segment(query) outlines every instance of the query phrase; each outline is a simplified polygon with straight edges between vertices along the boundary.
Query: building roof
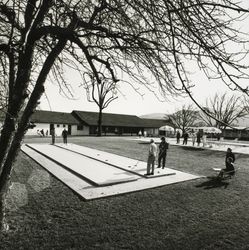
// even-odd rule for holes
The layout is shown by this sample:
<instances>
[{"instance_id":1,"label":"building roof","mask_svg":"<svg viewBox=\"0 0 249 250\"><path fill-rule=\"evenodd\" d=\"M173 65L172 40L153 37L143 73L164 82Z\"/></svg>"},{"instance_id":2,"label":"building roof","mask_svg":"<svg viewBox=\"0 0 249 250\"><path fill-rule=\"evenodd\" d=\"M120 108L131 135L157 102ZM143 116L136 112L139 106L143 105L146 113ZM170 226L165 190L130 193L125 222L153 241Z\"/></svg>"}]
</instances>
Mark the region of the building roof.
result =
<instances>
[{"instance_id":1,"label":"building roof","mask_svg":"<svg viewBox=\"0 0 249 250\"><path fill-rule=\"evenodd\" d=\"M143 119L141 118L143 125L143 127L150 128L159 128L163 126L167 125L167 121L166 120L152 119Z\"/></svg>"},{"instance_id":2,"label":"building roof","mask_svg":"<svg viewBox=\"0 0 249 250\"><path fill-rule=\"evenodd\" d=\"M98 112L79 111L75 110L71 113L58 112L50 111L37 110L31 117L31 122L36 123L64 124L78 124L82 123L89 126L97 126L98 122ZM102 126L125 127L153 128L159 128L167 124L166 120L152 119L142 119L137 116L133 115L118 114L108 113L103 113ZM1 113L0 116L1 118Z\"/></svg>"},{"instance_id":3,"label":"building roof","mask_svg":"<svg viewBox=\"0 0 249 250\"><path fill-rule=\"evenodd\" d=\"M109 126L126 127L130 127L151 128L158 128L162 126L166 123L164 120L152 119L142 119L134 115L117 114L109 113L103 113L102 116L102 126ZM91 126L97 126L98 124L98 117L99 113L97 112L79 111L75 110L71 113L84 124Z\"/></svg>"},{"instance_id":4,"label":"building roof","mask_svg":"<svg viewBox=\"0 0 249 250\"><path fill-rule=\"evenodd\" d=\"M139 116L140 118L145 119L152 119L163 120L168 119L168 115L164 113L149 113L151 114L147 114Z\"/></svg>"},{"instance_id":5,"label":"building roof","mask_svg":"<svg viewBox=\"0 0 249 250\"><path fill-rule=\"evenodd\" d=\"M42 123L59 124L79 124L79 122L71 113L57 112L52 111L48 111L36 110L31 117L31 122L38 123Z\"/></svg>"},{"instance_id":6,"label":"building roof","mask_svg":"<svg viewBox=\"0 0 249 250\"><path fill-rule=\"evenodd\" d=\"M113 126L132 127L143 127L142 119L134 115L115 114L111 113L103 113L102 116L102 126ZM90 126L97 126L98 122L98 117L99 113L97 112L79 111L75 110L71 113L83 123Z\"/></svg>"}]
</instances>

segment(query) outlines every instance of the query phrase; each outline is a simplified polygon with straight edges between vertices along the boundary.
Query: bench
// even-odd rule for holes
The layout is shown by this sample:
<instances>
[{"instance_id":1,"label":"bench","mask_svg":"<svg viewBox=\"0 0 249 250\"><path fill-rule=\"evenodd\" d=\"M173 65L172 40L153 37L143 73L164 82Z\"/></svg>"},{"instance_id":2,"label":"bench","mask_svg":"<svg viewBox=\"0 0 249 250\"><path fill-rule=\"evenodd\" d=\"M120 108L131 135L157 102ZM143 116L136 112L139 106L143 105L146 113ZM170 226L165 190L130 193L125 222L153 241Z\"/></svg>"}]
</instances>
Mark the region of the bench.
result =
<instances>
[{"instance_id":1,"label":"bench","mask_svg":"<svg viewBox=\"0 0 249 250\"><path fill-rule=\"evenodd\" d=\"M215 172L219 172L218 173L217 179L225 179L229 178L231 179L233 175L234 177L237 172L239 168L236 168L232 171L223 171L223 173L221 177L220 174L221 170L224 170L221 168L212 168Z\"/></svg>"}]
</instances>

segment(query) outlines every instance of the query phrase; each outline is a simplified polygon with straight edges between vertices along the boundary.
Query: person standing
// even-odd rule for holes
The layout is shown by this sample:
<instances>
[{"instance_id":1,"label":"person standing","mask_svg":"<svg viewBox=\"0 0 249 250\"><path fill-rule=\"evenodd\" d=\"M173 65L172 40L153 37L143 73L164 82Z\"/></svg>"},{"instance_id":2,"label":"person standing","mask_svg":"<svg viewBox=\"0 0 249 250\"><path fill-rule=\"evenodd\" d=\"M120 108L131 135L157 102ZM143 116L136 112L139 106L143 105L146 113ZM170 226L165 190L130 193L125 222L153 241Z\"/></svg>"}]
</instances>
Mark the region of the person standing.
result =
<instances>
[{"instance_id":1,"label":"person standing","mask_svg":"<svg viewBox=\"0 0 249 250\"><path fill-rule=\"evenodd\" d=\"M68 132L65 128L62 132L63 142L65 144L67 144L67 140Z\"/></svg>"},{"instance_id":2,"label":"person standing","mask_svg":"<svg viewBox=\"0 0 249 250\"><path fill-rule=\"evenodd\" d=\"M183 135L183 145L187 145L188 139L189 136L187 132L186 131Z\"/></svg>"},{"instance_id":3,"label":"person standing","mask_svg":"<svg viewBox=\"0 0 249 250\"><path fill-rule=\"evenodd\" d=\"M50 132L52 139L52 145L56 144L55 143L55 129L53 128L51 128Z\"/></svg>"},{"instance_id":4,"label":"person standing","mask_svg":"<svg viewBox=\"0 0 249 250\"><path fill-rule=\"evenodd\" d=\"M154 175L154 169L156 157L157 151L157 147L153 139L151 139L150 142L148 158L147 163L147 171L146 175Z\"/></svg>"},{"instance_id":5,"label":"person standing","mask_svg":"<svg viewBox=\"0 0 249 250\"><path fill-rule=\"evenodd\" d=\"M201 134L199 130L197 133L197 145L200 146L201 140Z\"/></svg>"},{"instance_id":6,"label":"person standing","mask_svg":"<svg viewBox=\"0 0 249 250\"><path fill-rule=\"evenodd\" d=\"M159 145L159 149L158 164L158 168L160 168L161 167L161 163L162 161L162 169L166 168L165 167L167 152L169 145L166 141L165 137L162 137L161 139L161 143Z\"/></svg>"},{"instance_id":7,"label":"person standing","mask_svg":"<svg viewBox=\"0 0 249 250\"><path fill-rule=\"evenodd\" d=\"M203 147L205 147L207 143L207 135L205 134L203 134L202 139L203 143Z\"/></svg>"},{"instance_id":8,"label":"person standing","mask_svg":"<svg viewBox=\"0 0 249 250\"><path fill-rule=\"evenodd\" d=\"M192 134L192 145L195 146L196 137L196 133L194 131Z\"/></svg>"},{"instance_id":9,"label":"person standing","mask_svg":"<svg viewBox=\"0 0 249 250\"><path fill-rule=\"evenodd\" d=\"M43 137L45 137L44 130L42 129L41 128L40 132Z\"/></svg>"},{"instance_id":10,"label":"person standing","mask_svg":"<svg viewBox=\"0 0 249 250\"><path fill-rule=\"evenodd\" d=\"M178 130L176 136L177 142L175 143L179 144L180 142L180 132Z\"/></svg>"},{"instance_id":11,"label":"person standing","mask_svg":"<svg viewBox=\"0 0 249 250\"><path fill-rule=\"evenodd\" d=\"M142 133L141 129L138 133L139 138L141 138L142 134Z\"/></svg>"}]
</instances>

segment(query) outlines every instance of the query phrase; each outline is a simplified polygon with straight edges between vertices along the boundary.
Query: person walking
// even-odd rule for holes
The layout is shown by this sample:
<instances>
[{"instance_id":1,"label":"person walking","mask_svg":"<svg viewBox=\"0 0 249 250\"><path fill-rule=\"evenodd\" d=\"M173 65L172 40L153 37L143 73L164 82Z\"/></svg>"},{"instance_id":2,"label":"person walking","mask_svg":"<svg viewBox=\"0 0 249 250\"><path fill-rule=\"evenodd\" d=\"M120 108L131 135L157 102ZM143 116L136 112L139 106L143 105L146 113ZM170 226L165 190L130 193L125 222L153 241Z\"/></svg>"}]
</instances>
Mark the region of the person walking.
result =
<instances>
[{"instance_id":1,"label":"person walking","mask_svg":"<svg viewBox=\"0 0 249 250\"><path fill-rule=\"evenodd\" d=\"M160 168L161 167L161 163L162 161L162 169L166 168L165 167L166 161L167 152L169 145L166 141L165 137L162 137L161 139L161 143L159 145L159 149L158 164L158 168Z\"/></svg>"},{"instance_id":2,"label":"person walking","mask_svg":"<svg viewBox=\"0 0 249 250\"><path fill-rule=\"evenodd\" d=\"M178 130L176 136L177 142L175 143L179 144L180 142L180 132Z\"/></svg>"},{"instance_id":3,"label":"person walking","mask_svg":"<svg viewBox=\"0 0 249 250\"><path fill-rule=\"evenodd\" d=\"M154 171L155 163L157 152L157 147L153 139L151 139L150 142L148 158L147 163L147 173L144 175L154 175Z\"/></svg>"},{"instance_id":4,"label":"person walking","mask_svg":"<svg viewBox=\"0 0 249 250\"><path fill-rule=\"evenodd\" d=\"M65 144L67 144L67 140L68 132L65 128L62 132L63 142Z\"/></svg>"}]
</instances>

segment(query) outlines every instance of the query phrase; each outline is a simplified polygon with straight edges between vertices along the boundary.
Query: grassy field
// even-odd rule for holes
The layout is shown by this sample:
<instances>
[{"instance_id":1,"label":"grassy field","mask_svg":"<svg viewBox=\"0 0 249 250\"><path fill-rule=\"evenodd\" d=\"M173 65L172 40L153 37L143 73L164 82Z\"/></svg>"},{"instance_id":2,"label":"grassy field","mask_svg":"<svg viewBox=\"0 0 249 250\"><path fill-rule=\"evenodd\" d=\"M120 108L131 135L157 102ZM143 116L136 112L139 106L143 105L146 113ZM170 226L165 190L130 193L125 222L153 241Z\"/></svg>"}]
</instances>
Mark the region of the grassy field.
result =
<instances>
[{"instance_id":1,"label":"grassy field","mask_svg":"<svg viewBox=\"0 0 249 250\"><path fill-rule=\"evenodd\" d=\"M236 166L240 168L234 179L218 182L213 179L212 167L224 167L224 152L204 150L195 150L185 147L171 146L168 153L167 162L168 167L195 174L204 175L208 177L195 180L133 193L85 202L68 188L54 177L49 176L49 186L38 191L30 179L34 180L34 173L45 172L41 167L24 154L20 153L12 175L12 182L26 188L27 193L19 192L23 199L14 198L8 200L13 204L8 206L7 215L7 220L10 226L10 231L0 236L0 249L154 249L249 249L249 181L249 155L236 154ZM148 145L120 137L75 137L68 141L129 157L146 162ZM33 142L49 142L44 138L31 140ZM43 184L44 180L38 176L35 184Z\"/></svg>"}]
</instances>

